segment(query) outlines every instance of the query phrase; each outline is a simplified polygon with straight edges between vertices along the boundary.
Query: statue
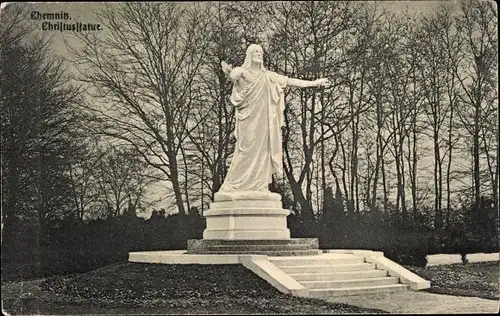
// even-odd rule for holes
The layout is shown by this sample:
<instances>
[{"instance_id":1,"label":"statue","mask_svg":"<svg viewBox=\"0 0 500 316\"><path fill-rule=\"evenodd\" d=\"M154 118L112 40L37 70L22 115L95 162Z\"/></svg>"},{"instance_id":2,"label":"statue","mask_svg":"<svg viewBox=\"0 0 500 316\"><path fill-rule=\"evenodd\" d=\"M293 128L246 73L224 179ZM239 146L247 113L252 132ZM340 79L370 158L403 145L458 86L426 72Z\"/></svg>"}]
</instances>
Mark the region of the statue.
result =
<instances>
[{"instance_id":1,"label":"statue","mask_svg":"<svg viewBox=\"0 0 500 316\"><path fill-rule=\"evenodd\" d=\"M234 154L231 164L224 182L214 200L257 199L274 199L267 186L272 182L272 174L281 176L283 172L282 159L282 145L281 128L284 124L284 87L295 87L299 88L328 86L329 82L327 78L310 81L290 78L265 69L263 65L263 50L261 46L256 44L251 44L247 49L244 64L240 67L233 67L224 62L221 63L222 68L227 76L234 84L230 99L236 110L235 116L236 120L235 129L236 145Z\"/></svg>"}]
</instances>

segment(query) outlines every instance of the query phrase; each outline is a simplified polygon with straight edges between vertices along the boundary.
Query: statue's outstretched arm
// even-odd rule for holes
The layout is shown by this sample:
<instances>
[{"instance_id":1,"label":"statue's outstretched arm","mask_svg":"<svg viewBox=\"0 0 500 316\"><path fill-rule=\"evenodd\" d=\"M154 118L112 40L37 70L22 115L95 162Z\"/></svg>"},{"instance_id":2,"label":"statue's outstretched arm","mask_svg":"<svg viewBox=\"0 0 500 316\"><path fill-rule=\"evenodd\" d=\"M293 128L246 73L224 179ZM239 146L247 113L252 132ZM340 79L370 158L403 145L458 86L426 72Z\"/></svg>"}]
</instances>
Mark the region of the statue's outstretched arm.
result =
<instances>
[{"instance_id":1,"label":"statue's outstretched arm","mask_svg":"<svg viewBox=\"0 0 500 316\"><path fill-rule=\"evenodd\" d=\"M313 81L296 79L294 78L289 78L287 82L287 86L292 87L302 88L311 87L319 87L323 86L324 87L329 85L330 83L328 78L324 78L315 80Z\"/></svg>"}]
</instances>

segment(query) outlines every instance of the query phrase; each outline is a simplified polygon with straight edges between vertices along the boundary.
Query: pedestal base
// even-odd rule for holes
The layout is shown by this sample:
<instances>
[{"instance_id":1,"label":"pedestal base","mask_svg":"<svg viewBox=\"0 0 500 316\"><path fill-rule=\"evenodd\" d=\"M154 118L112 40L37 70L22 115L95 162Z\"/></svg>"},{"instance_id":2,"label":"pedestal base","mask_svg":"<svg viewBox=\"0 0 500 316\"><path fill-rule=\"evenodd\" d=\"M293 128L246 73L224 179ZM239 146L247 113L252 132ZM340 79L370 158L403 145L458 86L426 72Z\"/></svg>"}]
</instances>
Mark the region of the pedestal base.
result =
<instances>
[{"instance_id":1,"label":"pedestal base","mask_svg":"<svg viewBox=\"0 0 500 316\"><path fill-rule=\"evenodd\" d=\"M280 240L276 239L272 240L267 240L263 239L257 240L197 240L193 239L187 241L187 254L223 254L228 255L232 254L247 255L257 255L280 256L310 256L322 253L318 248L318 238L292 238Z\"/></svg>"},{"instance_id":2,"label":"pedestal base","mask_svg":"<svg viewBox=\"0 0 500 316\"><path fill-rule=\"evenodd\" d=\"M243 200L228 200L211 203L210 208L204 215L206 219L206 228L203 234L203 240L210 240L219 239L226 240L259 240L264 239L268 240L273 239L279 240L290 239L290 232L287 226L286 218L290 214L289 210L282 209L280 200L254 200L247 199Z\"/></svg>"}]
</instances>

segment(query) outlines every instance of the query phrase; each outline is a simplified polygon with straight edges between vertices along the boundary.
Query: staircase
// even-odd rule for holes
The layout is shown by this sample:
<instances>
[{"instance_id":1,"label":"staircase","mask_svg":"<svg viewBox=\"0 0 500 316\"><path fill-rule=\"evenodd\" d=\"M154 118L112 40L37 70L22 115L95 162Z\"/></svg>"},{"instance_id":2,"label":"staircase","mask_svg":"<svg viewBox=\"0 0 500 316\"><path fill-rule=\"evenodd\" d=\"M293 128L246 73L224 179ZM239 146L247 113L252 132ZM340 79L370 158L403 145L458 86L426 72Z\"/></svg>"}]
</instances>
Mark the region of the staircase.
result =
<instances>
[{"instance_id":1,"label":"staircase","mask_svg":"<svg viewBox=\"0 0 500 316\"><path fill-rule=\"evenodd\" d=\"M376 268L376 264L365 262L363 258L352 254L343 254L327 255L318 256L282 257L268 257L269 261L303 286L309 290L309 297L325 297L355 295L394 292L407 290L409 285L400 283L399 277L391 277L387 271Z\"/></svg>"}]
</instances>

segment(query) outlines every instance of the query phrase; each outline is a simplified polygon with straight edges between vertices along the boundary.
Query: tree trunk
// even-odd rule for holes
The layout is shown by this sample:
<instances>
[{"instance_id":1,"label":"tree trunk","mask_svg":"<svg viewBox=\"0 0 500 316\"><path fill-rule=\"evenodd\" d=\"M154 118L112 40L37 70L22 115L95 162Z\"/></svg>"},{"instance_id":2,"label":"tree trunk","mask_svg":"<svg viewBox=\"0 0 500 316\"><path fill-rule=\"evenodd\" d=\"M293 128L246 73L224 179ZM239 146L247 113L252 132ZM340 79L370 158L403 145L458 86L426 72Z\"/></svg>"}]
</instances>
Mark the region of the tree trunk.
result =
<instances>
[{"instance_id":1,"label":"tree trunk","mask_svg":"<svg viewBox=\"0 0 500 316\"><path fill-rule=\"evenodd\" d=\"M478 215L479 211L480 203L480 155L479 132L479 105L476 105L476 117L474 130L473 141L473 160L474 166L473 170L474 176L474 203L475 215Z\"/></svg>"},{"instance_id":2,"label":"tree trunk","mask_svg":"<svg viewBox=\"0 0 500 316\"><path fill-rule=\"evenodd\" d=\"M190 207L189 190L189 185L188 176L189 178L188 170L189 166L188 168L187 158L186 157L184 148L181 145L181 151L183 159L184 169L184 190L186 205L188 212L190 212L191 206Z\"/></svg>"},{"instance_id":3,"label":"tree trunk","mask_svg":"<svg viewBox=\"0 0 500 316\"><path fill-rule=\"evenodd\" d=\"M204 168L205 168L204 164L204 160L202 157L201 174L200 182L201 196L201 216L203 216L204 212Z\"/></svg>"},{"instance_id":4,"label":"tree trunk","mask_svg":"<svg viewBox=\"0 0 500 316\"><path fill-rule=\"evenodd\" d=\"M172 169L171 179L173 190L174 190L176 205L178 209L180 215L185 215L186 213L184 205L178 177L178 173L177 169L173 170Z\"/></svg>"},{"instance_id":5,"label":"tree trunk","mask_svg":"<svg viewBox=\"0 0 500 316\"><path fill-rule=\"evenodd\" d=\"M434 205L435 219L434 224L436 232L441 231L442 227L442 217L440 205L441 184L440 168L441 170L440 161L441 161L440 157L439 138L438 127L434 126L433 140L434 144L434 188L435 194ZM434 120L434 124L438 124L435 116Z\"/></svg>"},{"instance_id":6,"label":"tree trunk","mask_svg":"<svg viewBox=\"0 0 500 316\"><path fill-rule=\"evenodd\" d=\"M388 208L388 196L389 192L388 191L386 178L385 165L385 160L382 155L381 159L381 163L382 179L383 184L384 202L384 212L387 212Z\"/></svg>"},{"instance_id":7,"label":"tree trunk","mask_svg":"<svg viewBox=\"0 0 500 316\"><path fill-rule=\"evenodd\" d=\"M313 176L312 171L310 168L307 172L306 179L306 197L305 195L306 200L311 201L312 201L312 193L311 186L312 188Z\"/></svg>"},{"instance_id":8,"label":"tree trunk","mask_svg":"<svg viewBox=\"0 0 500 316\"><path fill-rule=\"evenodd\" d=\"M312 210L312 209L309 202L304 195L300 184L292 178L288 177L293 195L295 200L296 201L300 204L301 210L301 215L307 220L312 220L314 217ZM287 175L289 174L288 172Z\"/></svg>"},{"instance_id":9,"label":"tree trunk","mask_svg":"<svg viewBox=\"0 0 500 316\"><path fill-rule=\"evenodd\" d=\"M395 135L394 140L394 153L396 168L396 181L397 181L396 185L397 189L396 196L396 207L395 211L398 217L400 214L400 207L401 187L401 179L400 160L399 158L400 154L400 150L398 147L397 135ZM401 135L398 136L401 137Z\"/></svg>"},{"instance_id":10,"label":"tree trunk","mask_svg":"<svg viewBox=\"0 0 500 316\"><path fill-rule=\"evenodd\" d=\"M169 162L171 174L171 178L170 178L175 197L175 201L180 215L186 215L185 207L184 206L182 194L180 186L177 159L174 151L170 148L172 147L168 145L170 154L168 158L169 158Z\"/></svg>"},{"instance_id":11,"label":"tree trunk","mask_svg":"<svg viewBox=\"0 0 500 316\"><path fill-rule=\"evenodd\" d=\"M377 190L379 179L379 173L383 151L382 138L381 131L383 126L382 117L382 107L378 99L376 101L377 130L376 143L376 154L375 173L373 183L372 196L371 205L372 211L378 211L378 207L376 206L377 200Z\"/></svg>"},{"instance_id":12,"label":"tree trunk","mask_svg":"<svg viewBox=\"0 0 500 316\"><path fill-rule=\"evenodd\" d=\"M223 174L224 172L225 166L224 151L225 143L224 139L225 135L224 131L226 126L222 120L223 119L222 114L225 113L225 96L224 92L225 82L225 77L221 70L219 73L219 94L217 118L218 128L217 140L218 144L217 149L217 161L215 165L215 171L213 175L213 195L219 190L222 185ZM218 63L222 62L221 58Z\"/></svg>"},{"instance_id":13,"label":"tree trunk","mask_svg":"<svg viewBox=\"0 0 500 316\"><path fill-rule=\"evenodd\" d=\"M326 174L325 153L325 141L324 139L325 131L323 122L325 121L324 112L324 101L323 90L321 93L321 123L322 121L321 128L321 160L320 158L321 166L320 164L321 172L321 191L323 195L322 201L323 199L324 201L324 197L326 186ZM324 203L322 207L324 210Z\"/></svg>"},{"instance_id":14,"label":"tree trunk","mask_svg":"<svg viewBox=\"0 0 500 316\"><path fill-rule=\"evenodd\" d=\"M411 190L412 198L413 218L416 219L418 213L417 206L417 149L416 142L417 144L416 122L416 114L414 118L414 119L412 135L412 164L411 168L412 168Z\"/></svg>"},{"instance_id":15,"label":"tree trunk","mask_svg":"<svg viewBox=\"0 0 500 316\"><path fill-rule=\"evenodd\" d=\"M451 174L452 156L453 146L452 142L453 122L454 106L455 105L451 104L450 117L449 122L448 145L448 161L446 175L446 188L447 192L446 213L446 224L449 225L449 218L451 210L451 193L450 189L451 185Z\"/></svg>"},{"instance_id":16,"label":"tree trunk","mask_svg":"<svg viewBox=\"0 0 500 316\"><path fill-rule=\"evenodd\" d=\"M343 160L342 161L342 182L345 194L345 198L347 209L347 214L348 218L352 219L354 217L353 214L354 209L353 206L352 201L352 197L349 192L347 184L347 177L346 173L347 165L347 160L345 148L341 138L340 136L339 140L340 148L341 146Z\"/></svg>"},{"instance_id":17,"label":"tree trunk","mask_svg":"<svg viewBox=\"0 0 500 316\"><path fill-rule=\"evenodd\" d=\"M401 181L400 186L401 184L400 193L403 223L406 225L408 224L408 215L406 203L405 184L406 180L405 179L405 168L403 152L402 151L403 145L404 144L400 143L401 153L400 151L401 171Z\"/></svg>"},{"instance_id":18,"label":"tree trunk","mask_svg":"<svg viewBox=\"0 0 500 316\"><path fill-rule=\"evenodd\" d=\"M352 150L351 165L351 169L350 176L351 174L350 185L350 191L351 199L353 204L352 208L354 209L356 213L359 213L359 199L358 192L359 188L358 173L357 174L358 168L358 153L359 133L358 129L359 125L359 115L356 115L356 117L353 121L352 132L352 137L353 143Z\"/></svg>"},{"instance_id":19,"label":"tree trunk","mask_svg":"<svg viewBox=\"0 0 500 316\"><path fill-rule=\"evenodd\" d=\"M303 153L306 158L306 166L305 166L307 174L306 175L306 199L312 214L312 193L311 189L313 176L312 171L311 164L312 158L314 154L314 141L315 129L314 125L315 121L316 103L316 96L314 93L312 96L311 105L309 126L309 130L308 134L309 138L308 140L309 146L307 146L307 150ZM306 141L306 139L303 140Z\"/></svg>"}]
</instances>

